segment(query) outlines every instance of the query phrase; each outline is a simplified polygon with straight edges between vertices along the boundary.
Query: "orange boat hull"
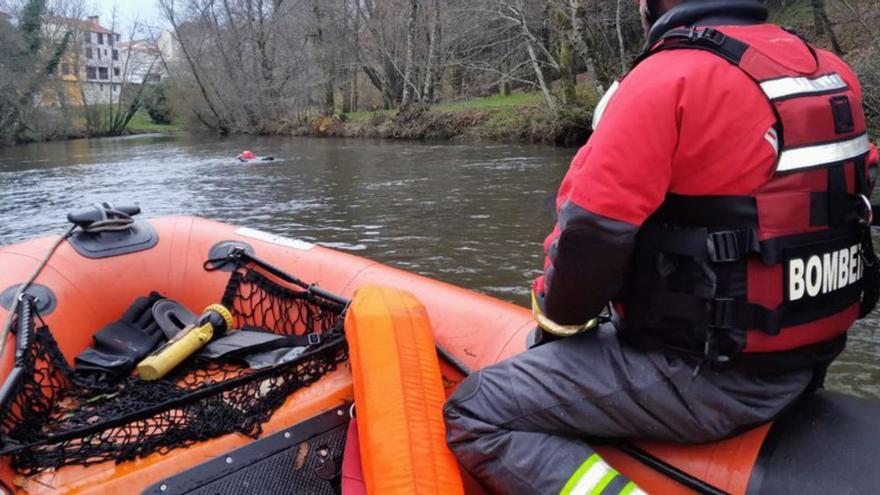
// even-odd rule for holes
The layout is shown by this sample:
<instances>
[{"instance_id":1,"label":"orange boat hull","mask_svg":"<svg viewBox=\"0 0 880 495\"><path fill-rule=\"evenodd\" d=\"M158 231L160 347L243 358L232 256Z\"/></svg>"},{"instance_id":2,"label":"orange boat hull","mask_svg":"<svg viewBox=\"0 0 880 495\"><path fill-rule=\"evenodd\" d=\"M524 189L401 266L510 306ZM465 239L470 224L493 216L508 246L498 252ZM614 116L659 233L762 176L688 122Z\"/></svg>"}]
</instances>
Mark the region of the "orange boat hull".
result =
<instances>
[{"instance_id":1,"label":"orange boat hull","mask_svg":"<svg viewBox=\"0 0 880 495\"><path fill-rule=\"evenodd\" d=\"M515 305L334 250L261 234L251 230L191 217L174 217L151 220L159 235L159 243L151 249L127 255L96 260L83 258L67 242L56 252L36 282L51 288L57 298L57 307L45 318L68 361L91 344L91 335L103 325L118 318L134 298L156 291L195 309L219 301L228 279L228 273L207 271L202 267L212 246L221 241L234 240L248 243L254 248L257 256L308 282L316 282L324 289L349 297L360 287L377 284L399 288L413 293L427 309L437 343L447 349L469 368L477 369L525 350L526 336L533 326L528 310ZM4 460L0 461L0 480L9 487L33 494L78 493L136 493L161 480L254 440L242 435L232 434L164 454L154 454L139 460L117 464L110 462L85 467L71 466L27 478L18 477ZM768 427L764 427L730 440L711 445L689 446L642 444L644 449L685 471L731 493L745 493ZM263 435L268 435L338 406L354 397L349 367L345 366L291 396L263 428ZM0 290L25 280L54 240L45 238L0 248ZM692 492L612 447L599 449L613 465L651 493L675 494ZM12 367L12 338L0 361L0 377L5 377ZM449 393L463 377L451 367L443 366L445 383ZM6 311L0 307L0 318L6 319Z\"/></svg>"}]
</instances>

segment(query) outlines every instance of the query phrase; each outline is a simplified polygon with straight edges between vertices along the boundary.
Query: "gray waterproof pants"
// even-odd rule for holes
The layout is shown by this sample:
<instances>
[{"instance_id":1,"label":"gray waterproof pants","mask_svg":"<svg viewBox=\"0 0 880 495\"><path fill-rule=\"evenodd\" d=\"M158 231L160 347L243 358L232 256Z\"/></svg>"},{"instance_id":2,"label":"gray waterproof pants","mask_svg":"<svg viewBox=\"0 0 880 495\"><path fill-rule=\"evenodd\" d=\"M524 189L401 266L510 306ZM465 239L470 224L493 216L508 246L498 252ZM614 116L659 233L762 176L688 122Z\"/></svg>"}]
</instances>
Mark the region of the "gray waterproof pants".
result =
<instances>
[{"instance_id":1,"label":"gray waterproof pants","mask_svg":"<svg viewBox=\"0 0 880 495\"><path fill-rule=\"evenodd\" d=\"M772 419L806 391L815 372L808 370L762 376L733 369L720 372L704 366L697 374L693 364L660 352L644 352L620 343L610 323L595 331L543 345L473 374L461 384L445 406L448 444L463 466L488 489L498 494L557 494L584 461L594 453L583 437L621 438L635 437L683 443L702 443L718 440Z\"/></svg>"}]
</instances>

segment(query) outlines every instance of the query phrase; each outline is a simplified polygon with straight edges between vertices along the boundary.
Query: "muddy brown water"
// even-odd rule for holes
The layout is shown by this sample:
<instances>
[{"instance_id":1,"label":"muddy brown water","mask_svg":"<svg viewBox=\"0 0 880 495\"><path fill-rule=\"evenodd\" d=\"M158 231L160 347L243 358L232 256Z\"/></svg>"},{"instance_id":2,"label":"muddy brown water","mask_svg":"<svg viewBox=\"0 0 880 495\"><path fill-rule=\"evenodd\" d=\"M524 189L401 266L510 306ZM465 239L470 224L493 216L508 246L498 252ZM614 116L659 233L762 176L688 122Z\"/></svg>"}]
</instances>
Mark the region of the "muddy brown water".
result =
<instances>
[{"instance_id":1,"label":"muddy brown water","mask_svg":"<svg viewBox=\"0 0 880 495\"><path fill-rule=\"evenodd\" d=\"M329 140L298 138L238 137L226 139L185 135L152 135L121 138L47 143L0 149L0 246L64 229L67 211L96 202L138 203L149 217L176 214L195 215L256 228L350 252L523 305L527 305L529 285L542 266L541 242L553 224L544 200L554 192L576 150L563 148L501 144L432 144L361 140ZM860 322L851 335L848 351L834 364L828 387L880 400L880 321L873 318ZM244 149L277 157L275 162L240 164L233 158Z\"/></svg>"}]
</instances>

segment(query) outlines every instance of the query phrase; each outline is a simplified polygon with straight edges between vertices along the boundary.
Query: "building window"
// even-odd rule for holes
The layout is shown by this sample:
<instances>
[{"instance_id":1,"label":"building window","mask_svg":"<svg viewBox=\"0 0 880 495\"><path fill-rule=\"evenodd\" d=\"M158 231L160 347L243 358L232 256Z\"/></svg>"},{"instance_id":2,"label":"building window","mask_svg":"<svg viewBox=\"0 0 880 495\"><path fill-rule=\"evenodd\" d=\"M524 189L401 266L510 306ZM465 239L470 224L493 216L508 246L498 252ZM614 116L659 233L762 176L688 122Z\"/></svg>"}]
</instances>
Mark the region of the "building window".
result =
<instances>
[{"instance_id":1,"label":"building window","mask_svg":"<svg viewBox=\"0 0 880 495\"><path fill-rule=\"evenodd\" d=\"M98 70L99 79L104 80L105 80L109 79L109 75L108 68L106 67L99 67Z\"/></svg>"},{"instance_id":2,"label":"building window","mask_svg":"<svg viewBox=\"0 0 880 495\"><path fill-rule=\"evenodd\" d=\"M103 33L97 33L97 42L99 45L103 45L104 43L104 38Z\"/></svg>"},{"instance_id":3,"label":"building window","mask_svg":"<svg viewBox=\"0 0 880 495\"><path fill-rule=\"evenodd\" d=\"M118 67L114 67L113 70L114 76L120 76L120 69Z\"/></svg>"},{"instance_id":4,"label":"building window","mask_svg":"<svg viewBox=\"0 0 880 495\"><path fill-rule=\"evenodd\" d=\"M144 78L144 82L149 83L153 83L160 82L161 78L161 74L149 73L151 74L147 74Z\"/></svg>"},{"instance_id":5,"label":"building window","mask_svg":"<svg viewBox=\"0 0 880 495\"><path fill-rule=\"evenodd\" d=\"M92 49L89 47L88 46L85 50L85 55L87 59L92 59L93 57Z\"/></svg>"},{"instance_id":6,"label":"building window","mask_svg":"<svg viewBox=\"0 0 880 495\"><path fill-rule=\"evenodd\" d=\"M101 51L100 49L96 49L95 51L97 54L98 61L102 59L101 55Z\"/></svg>"},{"instance_id":7,"label":"building window","mask_svg":"<svg viewBox=\"0 0 880 495\"><path fill-rule=\"evenodd\" d=\"M118 61L119 59L119 53L117 49L113 49L112 55L112 59L115 61Z\"/></svg>"},{"instance_id":8,"label":"building window","mask_svg":"<svg viewBox=\"0 0 880 495\"><path fill-rule=\"evenodd\" d=\"M113 92L118 92L119 88L119 86L117 85L113 85Z\"/></svg>"},{"instance_id":9,"label":"building window","mask_svg":"<svg viewBox=\"0 0 880 495\"><path fill-rule=\"evenodd\" d=\"M86 67L86 78L89 79L96 79L97 77L96 72L96 68L94 67Z\"/></svg>"},{"instance_id":10,"label":"building window","mask_svg":"<svg viewBox=\"0 0 880 495\"><path fill-rule=\"evenodd\" d=\"M118 43L121 39L121 35L117 34L116 36L116 40Z\"/></svg>"}]
</instances>

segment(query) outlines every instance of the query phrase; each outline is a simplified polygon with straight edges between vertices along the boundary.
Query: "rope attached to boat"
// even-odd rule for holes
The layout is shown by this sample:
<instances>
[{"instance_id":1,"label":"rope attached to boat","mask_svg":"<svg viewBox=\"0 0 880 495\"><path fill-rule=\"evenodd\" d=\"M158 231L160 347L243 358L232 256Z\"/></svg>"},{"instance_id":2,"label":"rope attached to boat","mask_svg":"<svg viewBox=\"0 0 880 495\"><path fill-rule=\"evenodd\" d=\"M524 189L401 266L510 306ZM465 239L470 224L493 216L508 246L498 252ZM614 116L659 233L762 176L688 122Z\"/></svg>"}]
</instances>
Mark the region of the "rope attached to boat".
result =
<instances>
[{"instance_id":1,"label":"rope attached to boat","mask_svg":"<svg viewBox=\"0 0 880 495\"><path fill-rule=\"evenodd\" d=\"M6 343L12 328L16 312L23 296L49 262L54 254L64 241L68 239L79 228L84 232L91 234L97 234L105 232L129 230L135 221L130 215L110 207L99 207L103 214L103 219L86 225L74 225L67 229L59 238L54 241L47 252L30 275L20 286L14 297L0 336L0 356L5 351Z\"/></svg>"},{"instance_id":2,"label":"rope attached to boat","mask_svg":"<svg viewBox=\"0 0 880 495\"><path fill-rule=\"evenodd\" d=\"M0 334L0 355L1 357L5 349L8 337L12 329L14 320L20 303L27 290L36 279L48 263L53 255L64 241L76 230L77 226L72 226L67 231L54 241L50 248L31 274L20 286L13 299L12 305L9 310L9 313L3 326L2 334Z\"/></svg>"}]
</instances>

